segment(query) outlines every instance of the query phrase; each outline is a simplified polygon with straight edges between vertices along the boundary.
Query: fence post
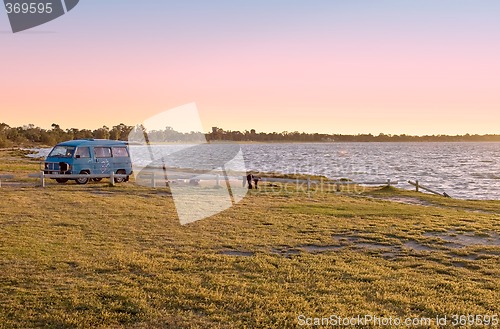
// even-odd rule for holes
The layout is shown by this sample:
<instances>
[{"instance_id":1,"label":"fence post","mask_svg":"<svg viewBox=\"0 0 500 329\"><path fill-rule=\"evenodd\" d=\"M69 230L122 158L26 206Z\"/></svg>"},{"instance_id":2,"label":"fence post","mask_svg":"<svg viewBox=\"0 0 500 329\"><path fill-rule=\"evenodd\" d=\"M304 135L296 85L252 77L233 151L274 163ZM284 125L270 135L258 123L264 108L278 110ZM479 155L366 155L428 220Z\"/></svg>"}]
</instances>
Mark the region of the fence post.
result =
<instances>
[{"instance_id":1,"label":"fence post","mask_svg":"<svg viewBox=\"0 0 500 329\"><path fill-rule=\"evenodd\" d=\"M41 187L43 187L44 189L45 185L45 176L44 171L41 171L40 174L40 179Z\"/></svg>"},{"instance_id":2,"label":"fence post","mask_svg":"<svg viewBox=\"0 0 500 329\"><path fill-rule=\"evenodd\" d=\"M152 171L151 174L151 186L154 188L156 188L156 182L155 175L155 171Z\"/></svg>"},{"instance_id":3,"label":"fence post","mask_svg":"<svg viewBox=\"0 0 500 329\"><path fill-rule=\"evenodd\" d=\"M115 173L112 171L110 175L110 186L115 186Z\"/></svg>"},{"instance_id":4,"label":"fence post","mask_svg":"<svg viewBox=\"0 0 500 329\"><path fill-rule=\"evenodd\" d=\"M390 187L391 186L391 182L390 179L387 179L387 186Z\"/></svg>"},{"instance_id":5,"label":"fence post","mask_svg":"<svg viewBox=\"0 0 500 329\"><path fill-rule=\"evenodd\" d=\"M419 181L417 180L415 181L416 185L415 183L416 191L417 192L419 192Z\"/></svg>"},{"instance_id":6,"label":"fence post","mask_svg":"<svg viewBox=\"0 0 500 329\"><path fill-rule=\"evenodd\" d=\"M310 177L308 177L307 180L307 192L311 191L310 190L311 180L310 182Z\"/></svg>"},{"instance_id":7,"label":"fence post","mask_svg":"<svg viewBox=\"0 0 500 329\"><path fill-rule=\"evenodd\" d=\"M338 181L336 184L336 191L339 192L341 191L340 184Z\"/></svg>"}]
</instances>

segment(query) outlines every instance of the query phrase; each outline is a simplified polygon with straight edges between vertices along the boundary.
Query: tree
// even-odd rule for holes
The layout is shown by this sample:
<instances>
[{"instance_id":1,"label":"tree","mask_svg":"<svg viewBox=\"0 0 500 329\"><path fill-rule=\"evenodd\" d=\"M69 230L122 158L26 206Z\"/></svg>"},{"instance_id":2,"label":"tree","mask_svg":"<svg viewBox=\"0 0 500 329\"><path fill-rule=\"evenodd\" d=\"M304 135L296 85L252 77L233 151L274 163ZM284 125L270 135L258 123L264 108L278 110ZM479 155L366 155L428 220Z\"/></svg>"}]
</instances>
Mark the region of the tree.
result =
<instances>
[{"instance_id":1,"label":"tree","mask_svg":"<svg viewBox=\"0 0 500 329\"><path fill-rule=\"evenodd\" d=\"M112 127L109 138L113 140L127 140L128 138L129 133L131 132L134 127L130 126L126 126L125 124L121 123L119 125L115 126Z\"/></svg>"},{"instance_id":2,"label":"tree","mask_svg":"<svg viewBox=\"0 0 500 329\"><path fill-rule=\"evenodd\" d=\"M110 137L110 132L108 127L106 126L104 126L100 128L93 131L93 137L97 139L109 139Z\"/></svg>"}]
</instances>

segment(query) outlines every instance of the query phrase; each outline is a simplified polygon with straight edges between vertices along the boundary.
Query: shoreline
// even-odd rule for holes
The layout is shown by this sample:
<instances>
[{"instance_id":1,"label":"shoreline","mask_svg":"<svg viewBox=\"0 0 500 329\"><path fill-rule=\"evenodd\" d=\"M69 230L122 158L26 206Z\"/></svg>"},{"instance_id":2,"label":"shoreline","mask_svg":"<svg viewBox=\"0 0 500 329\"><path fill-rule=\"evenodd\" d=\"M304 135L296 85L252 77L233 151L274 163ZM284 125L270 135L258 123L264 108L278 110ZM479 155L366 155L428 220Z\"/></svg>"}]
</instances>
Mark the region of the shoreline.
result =
<instances>
[{"instance_id":1,"label":"shoreline","mask_svg":"<svg viewBox=\"0 0 500 329\"><path fill-rule=\"evenodd\" d=\"M209 141L205 143L175 142L169 142L153 144L154 145L180 145L217 144L243 144L241 145L250 144L391 144L389 143L398 144L420 144L427 143L432 144L436 143L451 144L500 144L500 141L440 141L436 140L430 141L232 141L229 140L225 141ZM51 148L55 145L50 146L43 144L24 144L26 145L9 146L0 148L0 150L24 149L41 148ZM144 144L130 144L130 146L139 146Z\"/></svg>"}]
</instances>

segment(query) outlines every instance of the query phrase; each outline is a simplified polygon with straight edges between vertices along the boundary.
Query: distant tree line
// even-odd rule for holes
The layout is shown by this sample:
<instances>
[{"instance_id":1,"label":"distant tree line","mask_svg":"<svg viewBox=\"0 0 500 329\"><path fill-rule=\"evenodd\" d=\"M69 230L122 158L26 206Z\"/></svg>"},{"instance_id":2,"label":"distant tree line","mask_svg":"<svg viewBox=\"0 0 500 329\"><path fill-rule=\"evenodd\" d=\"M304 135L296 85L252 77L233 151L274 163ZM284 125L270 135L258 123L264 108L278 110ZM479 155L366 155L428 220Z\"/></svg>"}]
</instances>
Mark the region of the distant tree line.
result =
<instances>
[{"instance_id":1,"label":"distant tree line","mask_svg":"<svg viewBox=\"0 0 500 329\"><path fill-rule=\"evenodd\" d=\"M58 124L52 124L50 129L44 129L31 124L20 127L11 127L4 123L0 123L0 147L45 145L50 146L66 140L95 138L96 139L128 140L128 136L132 132L141 134L146 133L148 138L153 141L184 142L200 141L204 138L208 141L265 142L480 142L495 141L500 142L500 135L496 134L478 135L472 135L468 134L451 136L447 135L430 135L422 136L379 134L380 135L364 134L350 135L295 132L268 133L262 132L257 133L254 129L245 132L225 130L214 126L210 133L194 132L185 133L176 131L169 126L162 130L147 131L141 126L128 126L122 123L110 128L106 126L93 130L72 128L63 130Z\"/></svg>"},{"instance_id":2,"label":"distant tree line","mask_svg":"<svg viewBox=\"0 0 500 329\"><path fill-rule=\"evenodd\" d=\"M63 141L77 139L86 139L93 138L100 139L127 140L128 136L133 127L120 124L111 128L104 126L95 130L71 128L63 130L58 124L52 124L50 129L44 129L31 124L20 127L11 127L4 123L0 123L0 147L20 146L43 145L51 146Z\"/></svg>"},{"instance_id":3,"label":"distant tree line","mask_svg":"<svg viewBox=\"0 0 500 329\"><path fill-rule=\"evenodd\" d=\"M63 141L78 139L106 139L127 141L131 132L135 132L134 136L145 139L144 133L147 133L148 140L154 141L177 142L191 142L205 140L206 136L203 132L193 132L185 133L176 131L170 127L160 130L146 131L143 126L129 126L122 123L110 128L106 126L93 130L72 128L63 130L59 125L55 123L51 125L51 129L44 129L31 124L25 125L21 127L11 127L4 123L0 123L0 148L16 146L41 146L39 145L52 146Z\"/></svg>"},{"instance_id":4,"label":"distant tree line","mask_svg":"<svg viewBox=\"0 0 500 329\"><path fill-rule=\"evenodd\" d=\"M403 135L393 135L380 133L379 135L365 134L350 135L334 134L307 133L295 131L290 133L286 131L279 133L275 132L271 133L260 132L258 133L253 129L249 131L247 130L243 132L237 131L226 131L217 127L213 127L211 133L205 134L208 141L235 141L278 142L478 142L495 141L500 142L500 134L474 135L469 134L452 136L448 135L434 135L416 136L401 134Z\"/></svg>"}]
</instances>

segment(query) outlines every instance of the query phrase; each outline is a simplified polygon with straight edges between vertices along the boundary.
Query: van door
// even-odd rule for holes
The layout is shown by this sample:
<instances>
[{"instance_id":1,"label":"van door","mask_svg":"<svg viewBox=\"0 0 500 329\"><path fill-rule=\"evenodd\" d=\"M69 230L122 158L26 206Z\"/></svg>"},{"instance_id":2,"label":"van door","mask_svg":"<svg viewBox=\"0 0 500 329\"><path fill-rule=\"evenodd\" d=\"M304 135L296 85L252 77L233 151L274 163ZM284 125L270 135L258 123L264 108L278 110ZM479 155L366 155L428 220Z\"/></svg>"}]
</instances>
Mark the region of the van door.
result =
<instances>
[{"instance_id":1,"label":"van door","mask_svg":"<svg viewBox=\"0 0 500 329\"><path fill-rule=\"evenodd\" d=\"M127 147L123 146L114 146L112 148L113 162L113 166L115 170L124 170L125 174L129 174L131 170L131 162L129 154Z\"/></svg>"},{"instance_id":2,"label":"van door","mask_svg":"<svg viewBox=\"0 0 500 329\"><path fill-rule=\"evenodd\" d=\"M95 162L94 169L94 173L97 174L110 174L112 170L112 157L111 148L109 147L94 147Z\"/></svg>"},{"instance_id":3,"label":"van door","mask_svg":"<svg viewBox=\"0 0 500 329\"><path fill-rule=\"evenodd\" d=\"M93 163L91 158L90 149L89 147L77 147L74 158L73 163L73 172L74 174L78 174L83 171L87 171L91 172L94 168L93 167Z\"/></svg>"}]
</instances>

